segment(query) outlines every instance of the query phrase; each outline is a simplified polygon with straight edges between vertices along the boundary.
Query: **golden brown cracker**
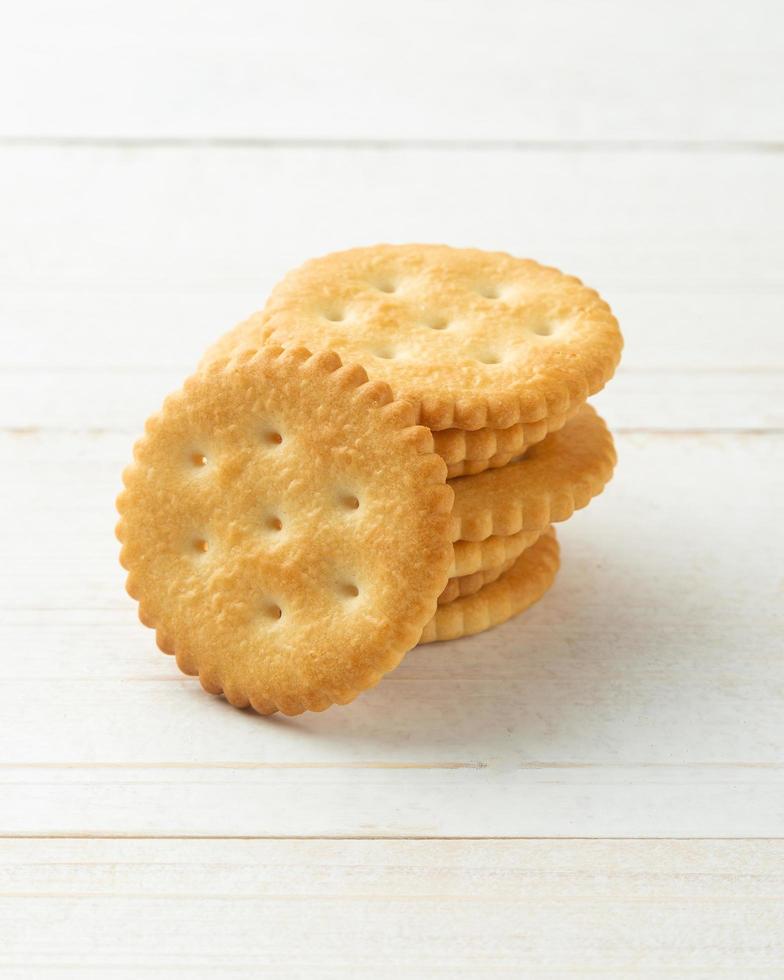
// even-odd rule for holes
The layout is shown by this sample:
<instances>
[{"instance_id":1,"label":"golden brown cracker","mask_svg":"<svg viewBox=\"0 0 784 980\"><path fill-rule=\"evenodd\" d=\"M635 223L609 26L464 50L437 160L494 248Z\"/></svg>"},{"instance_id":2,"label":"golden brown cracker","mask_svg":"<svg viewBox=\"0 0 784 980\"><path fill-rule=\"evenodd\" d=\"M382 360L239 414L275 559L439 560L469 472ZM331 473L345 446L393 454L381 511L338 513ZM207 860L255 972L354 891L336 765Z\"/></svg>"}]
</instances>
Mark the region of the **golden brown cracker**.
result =
<instances>
[{"instance_id":1,"label":"golden brown cracker","mask_svg":"<svg viewBox=\"0 0 784 980\"><path fill-rule=\"evenodd\" d=\"M472 595L485 585L494 581L507 571L517 559L512 557L501 565L491 569L477 571L472 574L449 579L445 588L438 600L439 605L447 604L462 596Z\"/></svg>"},{"instance_id":2,"label":"golden brown cracker","mask_svg":"<svg viewBox=\"0 0 784 980\"><path fill-rule=\"evenodd\" d=\"M358 248L313 259L288 274L273 290L262 316L237 329L227 343L250 339L256 344L260 334L281 343L304 343L312 348L329 347L366 368L370 377L387 381L397 395L415 403L418 421L434 430L498 428L562 417L607 383L620 357L623 339L607 303L577 279L529 260L498 252L414 244Z\"/></svg>"},{"instance_id":3,"label":"golden brown cracker","mask_svg":"<svg viewBox=\"0 0 784 980\"><path fill-rule=\"evenodd\" d=\"M562 428L566 421L579 410L580 404L573 406L568 414L549 417L536 423L518 423L505 429L484 428L473 431L458 429L448 429L434 432L435 451L446 460L449 478L481 472L485 469L504 466L515 457L524 455L528 447L543 440L548 433Z\"/></svg>"},{"instance_id":4,"label":"golden brown cracker","mask_svg":"<svg viewBox=\"0 0 784 980\"><path fill-rule=\"evenodd\" d=\"M504 467L449 481L455 492L455 503L452 519L452 535L455 540L480 542L492 537L514 535L524 531L542 531L548 524L565 520L601 492L612 475L616 460L613 439L605 424L592 407L585 405L563 428L528 448L523 458Z\"/></svg>"},{"instance_id":5,"label":"golden brown cracker","mask_svg":"<svg viewBox=\"0 0 784 980\"><path fill-rule=\"evenodd\" d=\"M488 469L500 468L507 465L515 459L524 455L524 451L518 454L496 454L488 459L470 460L464 460L448 465L447 470L447 475L449 479L481 473Z\"/></svg>"},{"instance_id":6,"label":"golden brown cracker","mask_svg":"<svg viewBox=\"0 0 784 980\"><path fill-rule=\"evenodd\" d=\"M506 573L474 594L459 598L445 605L439 605L435 615L423 631L420 643L455 639L477 633L501 624L538 601L552 584L559 566L559 550L554 532L550 529L533 545L525 550Z\"/></svg>"},{"instance_id":7,"label":"golden brown cracker","mask_svg":"<svg viewBox=\"0 0 784 980\"><path fill-rule=\"evenodd\" d=\"M495 535L480 541L459 540L454 542L454 558L449 572L450 578L460 578L498 567L511 559L515 559L527 548L534 544L546 528L545 524L541 529L525 529L513 535Z\"/></svg>"},{"instance_id":8,"label":"golden brown cracker","mask_svg":"<svg viewBox=\"0 0 784 980\"><path fill-rule=\"evenodd\" d=\"M121 560L128 572L127 591L139 601L140 619L156 629L160 648L175 655L183 672L199 675L204 687L238 706L252 705L258 712L295 714L349 701L396 666L432 616L454 557L448 531L453 493L445 482L445 464L433 451L431 432L416 424L412 406L394 399L387 384L369 380L360 365L343 365L336 353L269 347L214 364L185 383L149 421L124 476L125 488L118 499Z\"/></svg>"}]
</instances>

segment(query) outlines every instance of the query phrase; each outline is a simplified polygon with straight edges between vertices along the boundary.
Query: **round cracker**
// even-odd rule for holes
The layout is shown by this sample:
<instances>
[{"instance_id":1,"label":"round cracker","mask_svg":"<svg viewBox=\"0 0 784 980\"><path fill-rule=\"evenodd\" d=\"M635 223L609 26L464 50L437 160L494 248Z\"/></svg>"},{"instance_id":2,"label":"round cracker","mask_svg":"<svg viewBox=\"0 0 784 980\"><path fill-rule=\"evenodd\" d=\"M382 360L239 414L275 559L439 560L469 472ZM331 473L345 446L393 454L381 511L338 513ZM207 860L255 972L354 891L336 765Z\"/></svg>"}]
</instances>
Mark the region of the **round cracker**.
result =
<instances>
[{"instance_id":1,"label":"round cracker","mask_svg":"<svg viewBox=\"0 0 784 980\"><path fill-rule=\"evenodd\" d=\"M245 352L234 361L218 363L188 381L149 422L124 475L125 489L118 498L121 562L128 571L127 590L139 603L140 619L156 629L160 648L175 655L183 672L199 675L204 687L238 706L252 705L258 712L295 714L347 702L379 681L418 640L446 583L453 552L448 531L453 493L446 483L444 461L433 453L431 432L416 424L412 406L394 400L387 384L369 381L361 366L342 366L338 354L272 348Z\"/></svg>"},{"instance_id":2,"label":"round cracker","mask_svg":"<svg viewBox=\"0 0 784 980\"><path fill-rule=\"evenodd\" d=\"M449 574L451 578L461 578L498 567L511 559L515 559L526 549L534 544L546 527L545 525L540 529L524 529L513 535L495 535L479 541L458 540L454 542L454 555Z\"/></svg>"},{"instance_id":3,"label":"round cracker","mask_svg":"<svg viewBox=\"0 0 784 980\"><path fill-rule=\"evenodd\" d=\"M550 529L533 545L525 550L506 573L474 594L459 598L445 605L439 605L435 615L423 631L420 643L456 639L477 633L501 624L536 603L551 586L559 567L559 550L554 531Z\"/></svg>"},{"instance_id":4,"label":"round cracker","mask_svg":"<svg viewBox=\"0 0 784 980\"><path fill-rule=\"evenodd\" d=\"M484 428L472 431L461 429L447 429L434 432L435 451L445 459L450 477L480 472L484 469L505 466L513 457L523 455L528 447L543 440L548 433L562 428L569 417L579 410L580 405L574 405L568 414L553 416L535 423L518 423L505 429Z\"/></svg>"},{"instance_id":5,"label":"round cracker","mask_svg":"<svg viewBox=\"0 0 784 980\"><path fill-rule=\"evenodd\" d=\"M591 406L585 405L561 430L552 433L544 440L528 448L522 459L506 466L450 481L455 493L452 534L455 540L480 542L499 536L515 535L525 531L543 531L549 524L564 521L602 491L612 475L616 461L613 439L606 425Z\"/></svg>"},{"instance_id":6,"label":"round cracker","mask_svg":"<svg viewBox=\"0 0 784 980\"><path fill-rule=\"evenodd\" d=\"M494 581L511 568L517 558L510 558L501 565L491 569L480 570L470 575L450 578L444 590L439 597L438 604L445 605L462 596L472 595L488 584Z\"/></svg>"},{"instance_id":7,"label":"round cracker","mask_svg":"<svg viewBox=\"0 0 784 980\"><path fill-rule=\"evenodd\" d=\"M523 456L523 452L518 454L497 454L488 459L480 460L464 460L454 464L449 464L447 468L447 474L449 479L453 479L461 476L472 475L483 472L488 469L500 468L507 465L517 457Z\"/></svg>"},{"instance_id":8,"label":"round cracker","mask_svg":"<svg viewBox=\"0 0 784 980\"><path fill-rule=\"evenodd\" d=\"M330 348L365 367L370 377L388 381L396 395L416 404L419 421L434 430L500 428L562 416L606 384L620 359L623 338L607 303L573 276L505 253L417 244L358 248L313 259L288 274L274 289L264 310L261 331L278 342Z\"/></svg>"}]
</instances>

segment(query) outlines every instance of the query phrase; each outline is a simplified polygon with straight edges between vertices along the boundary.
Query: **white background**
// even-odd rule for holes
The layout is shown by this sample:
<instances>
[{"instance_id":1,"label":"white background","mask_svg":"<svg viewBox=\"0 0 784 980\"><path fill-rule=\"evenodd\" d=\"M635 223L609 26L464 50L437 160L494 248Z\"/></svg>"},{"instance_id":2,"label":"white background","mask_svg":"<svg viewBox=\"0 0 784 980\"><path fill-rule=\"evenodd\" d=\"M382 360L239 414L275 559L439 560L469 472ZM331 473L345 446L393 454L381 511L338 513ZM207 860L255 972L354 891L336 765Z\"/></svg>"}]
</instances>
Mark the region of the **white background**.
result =
<instances>
[{"instance_id":1,"label":"white background","mask_svg":"<svg viewBox=\"0 0 784 980\"><path fill-rule=\"evenodd\" d=\"M784 19L780 2L512 2L211 2L5 2L0 25L0 647L5 685L0 714L0 971L3 978L234 976L627 976L781 977L784 958L784 665L782 639L784 451ZM282 273L313 254L376 241L435 241L504 249L562 267L601 290L618 314L628 340L621 372L595 403L616 431L620 466L606 494L562 528L563 567L555 587L531 613L482 637L415 650L397 672L349 707L294 719L262 719L207 696L157 651L124 592L112 527L120 473L144 419L193 366L207 343L261 303Z\"/></svg>"}]
</instances>

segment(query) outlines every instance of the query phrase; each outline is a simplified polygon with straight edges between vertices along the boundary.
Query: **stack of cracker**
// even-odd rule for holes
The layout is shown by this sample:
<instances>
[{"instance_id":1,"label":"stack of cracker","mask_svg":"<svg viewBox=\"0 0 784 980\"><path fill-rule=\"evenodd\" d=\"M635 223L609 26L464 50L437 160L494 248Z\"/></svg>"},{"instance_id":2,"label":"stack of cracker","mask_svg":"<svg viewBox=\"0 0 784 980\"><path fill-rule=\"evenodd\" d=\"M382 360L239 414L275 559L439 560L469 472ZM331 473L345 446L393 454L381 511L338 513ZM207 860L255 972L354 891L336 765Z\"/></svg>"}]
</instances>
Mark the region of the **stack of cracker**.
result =
<instances>
[{"instance_id":1,"label":"stack of cracker","mask_svg":"<svg viewBox=\"0 0 784 980\"><path fill-rule=\"evenodd\" d=\"M159 646L209 691L263 713L317 710L348 701L380 679L418 642L455 639L502 623L540 599L554 580L560 559L553 524L565 520L604 489L616 464L612 437L587 401L613 374L623 346L617 322L599 295L571 276L503 253L415 245L362 248L315 259L284 277L263 310L225 335L207 352L196 374L149 420L119 498L121 557L142 621L156 629Z\"/></svg>"}]
</instances>

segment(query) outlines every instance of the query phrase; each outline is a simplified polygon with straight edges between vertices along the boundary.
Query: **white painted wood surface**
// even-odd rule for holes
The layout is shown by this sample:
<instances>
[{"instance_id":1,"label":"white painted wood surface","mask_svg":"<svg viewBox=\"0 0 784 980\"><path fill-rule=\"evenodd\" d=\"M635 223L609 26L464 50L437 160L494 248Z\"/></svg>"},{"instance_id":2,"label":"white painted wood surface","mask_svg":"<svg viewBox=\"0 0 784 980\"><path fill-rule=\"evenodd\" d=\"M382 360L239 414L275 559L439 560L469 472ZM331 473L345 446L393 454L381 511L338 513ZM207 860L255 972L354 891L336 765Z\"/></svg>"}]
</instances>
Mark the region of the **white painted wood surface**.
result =
<instances>
[{"instance_id":1,"label":"white painted wood surface","mask_svg":"<svg viewBox=\"0 0 784 980\"><path fill-rule=\"evenodd\" d=\"M530 614L477 639L419 648L394 675L347 710L268 723L205 697L193 680L182 678L136 622L115 562L113 497L129 444L126 434L39 433L8 434L0 450L3 470L14 475L0 486L5 513L36 513L8 542L2 578L9 638L36 631L23 660L15 662L14 697L4 711L9 740L3 751L4 832L23 833L41 792L58 803L36 814L37 832L287 835L590 836L773 836L780 828L784 798L780 690L770 688L780 669L780 560L784 459L779 435L642 433L619 437L620 471L608 493L563 529L564 567L553 593ZM743 473L743 486L767 488L760 500L739 499L739 484L726 474ZM53 490L47 474L57 473L58 506L47 505ZM114 730L119 705L127 724Z\"/></svg>"},{"instance_id":2,"label":"white painted wood surface","mask_svg":"<svg viewBox=\"0 0 784 980\"><path fill-rule=\"evenodd\" d=\"M781 976L784 755L782 628L784 457L784 236L782 15L778 4L495 3L293 4L59 3L15 4L0 32L0 509L0 651L8 689L0 713L0 973L3 977L216 976L263 970L283 976ZM617 433L620 467L606 494L562 528L563 568L554 590L526 616L482 637L414 650L400 669L350 707L295 719L261 719L206 696L155 649L123 591L112 531L119 474L145 416L176 386L211 338L257 306L282 272L311 254L374 240L432 240L505 249L560 265L601 289L620 317L628 343L621 372L596 402Z\"/></svg>"},{"instance_id":3,"label":"white painted wood surface","mask_svg":"<svg viewBox=\"0 0 784 980\"><path fill-rule=\"evenodd\" d=\"M0 874L0 968L4 977L97 975L128 978L151 975L230 976L272 972L277 976L483 977L487 976L714 977L779 977L784 950L784 907L781 902L784 847L781 841L732 841L719 849L710 841L448 841L437 846L425 841L189 841L172 848L171 841L59 841L9 844ZM29 920L48 924L50 944L29 943Z\"/></svg>"},{"instance_id":4,"label":"white painted wood surface","mask_svg":"<svg viewBox=\"0 0 784 980\"><path fill-rule=\"evenodd\" d=\"M93 0L27 0L10 11L0 41L0 134L7 136L183 138L493 140L782 140L783 41L778 0L662 0L655 4L602 0L550 0L540 3L511 0L398 0L393 4L305 0L233 0L197 5L187 0L138 0L127 9Z\"/></svg>"}]
</instances>

